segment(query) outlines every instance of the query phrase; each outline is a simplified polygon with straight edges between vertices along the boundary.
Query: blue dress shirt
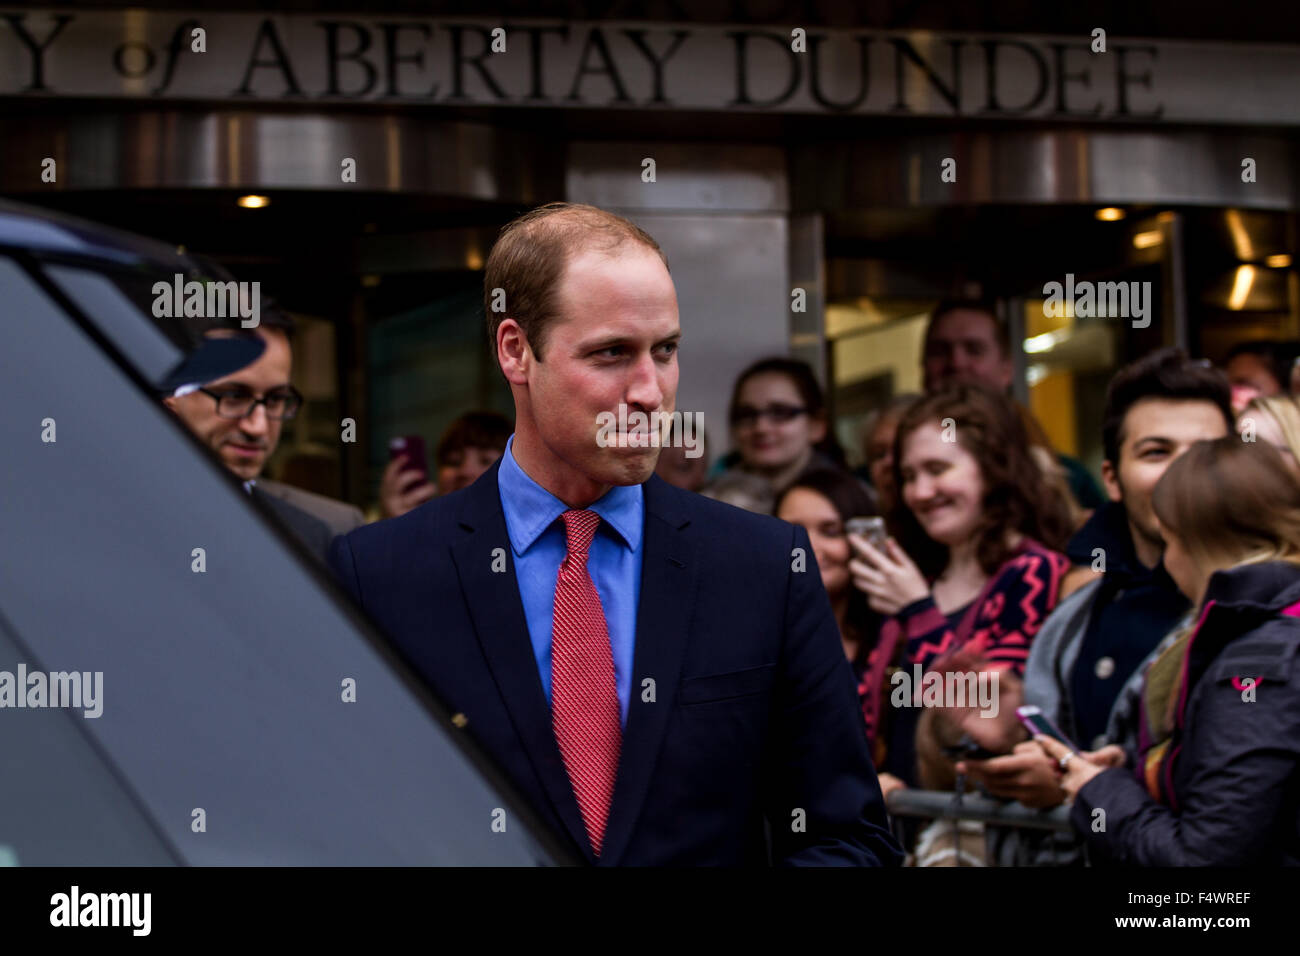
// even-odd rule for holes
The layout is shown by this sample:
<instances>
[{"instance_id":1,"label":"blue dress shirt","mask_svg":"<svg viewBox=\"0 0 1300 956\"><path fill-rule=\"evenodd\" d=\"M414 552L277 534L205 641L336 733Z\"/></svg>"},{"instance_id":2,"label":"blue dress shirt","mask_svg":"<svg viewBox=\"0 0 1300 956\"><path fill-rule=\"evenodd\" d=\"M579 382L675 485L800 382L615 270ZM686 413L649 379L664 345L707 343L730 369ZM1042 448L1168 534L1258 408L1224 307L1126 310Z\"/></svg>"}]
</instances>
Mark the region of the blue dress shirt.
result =
<instances>
[{"instance_id":1,"label":"blue dress shirt","mask_svg":"<svg viewBox=\"0 0 1300 956\"><path fill-rule=\"evenodd\" d=\"M498 476L499 492L514 558L516 575L532 647L547 700L551 700L552 683L551 652L554 596L559 568L567 554L567 540L561 515L570 507L540 486L522 470L512 455L513 435L504 450ZM626 726L632 679L642 562L643 490L640 485L616 486L588 507L602 518L590 548L587 568L601 600L609 635L622 722Z\"/></svg>"}]
</instances>

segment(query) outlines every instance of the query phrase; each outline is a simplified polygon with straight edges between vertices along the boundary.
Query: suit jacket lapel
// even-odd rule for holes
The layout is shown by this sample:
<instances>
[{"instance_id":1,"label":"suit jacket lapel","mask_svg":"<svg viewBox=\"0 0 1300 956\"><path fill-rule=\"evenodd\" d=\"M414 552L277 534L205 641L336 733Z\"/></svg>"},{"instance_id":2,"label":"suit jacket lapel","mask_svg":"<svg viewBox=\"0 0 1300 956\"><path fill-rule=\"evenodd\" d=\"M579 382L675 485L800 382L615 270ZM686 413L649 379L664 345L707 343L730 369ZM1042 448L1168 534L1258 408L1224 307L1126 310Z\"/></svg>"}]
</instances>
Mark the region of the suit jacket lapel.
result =
<instances>
[{"instance_id":1,"label":"suit jacket lapel","mask_svg":"<svg viewBox=\"0 0 1300 956\"><path fill-rule=\"evenodd\" d=\"M499 460L493 468L467 489L457 518L466 534L452 545L452 554L480 646L514 726L559 818L589 862L594 861L584 824L553 733L551 715L532 650L514 568L513 555L499 498ZM494 549L505 549L507 573L493 572Z\"/></svg>"},{"instance_id":2,"label":"suit jacket lapel","mask_svg":"<svg viewBox=\"0 0 1300 956\"><path fill-rule=\"evenodd\" d=\"M601 865L616 865L626 849L642 807L673 706L686 647L698 573L690 543L682 532L690 520L675 498L681 493L653 475L645 484L642 577L638 609L631 694L614 795L600 860ZM655 702L644 702L642 683L647 677L654 680Z\"/></svg>"}]
</instances>

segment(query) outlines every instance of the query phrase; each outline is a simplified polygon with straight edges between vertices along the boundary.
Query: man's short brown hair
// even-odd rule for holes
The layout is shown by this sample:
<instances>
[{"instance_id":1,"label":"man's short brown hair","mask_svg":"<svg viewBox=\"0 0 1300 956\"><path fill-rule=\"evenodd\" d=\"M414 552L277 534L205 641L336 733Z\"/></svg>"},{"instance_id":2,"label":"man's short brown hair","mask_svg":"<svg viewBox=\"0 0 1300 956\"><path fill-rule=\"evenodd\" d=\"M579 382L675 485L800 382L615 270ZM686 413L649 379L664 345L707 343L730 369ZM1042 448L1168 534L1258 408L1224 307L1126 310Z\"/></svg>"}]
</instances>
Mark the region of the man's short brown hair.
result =
<instances>
[{"instance_id":1,"label":"man's short brown hair","mask_svg":"<svg viewBox=\"0 0 1300 956\"><path fill-rule=\"evenodd\" d=\"M629 239L654 251L668 265L663 251L650 235L627 219L590 205L555 202L538 207L505 225L488 258L485 269L484 304L490 343L495 358L497 331L504 318L513 318L521 327L534 354L541 361L546 329L556 315L556 293L567 263L575 253L591 249L611 253ZM493 311L499 300L496 289L504 291L504 311Z\"/></svg>"}]
</instances>

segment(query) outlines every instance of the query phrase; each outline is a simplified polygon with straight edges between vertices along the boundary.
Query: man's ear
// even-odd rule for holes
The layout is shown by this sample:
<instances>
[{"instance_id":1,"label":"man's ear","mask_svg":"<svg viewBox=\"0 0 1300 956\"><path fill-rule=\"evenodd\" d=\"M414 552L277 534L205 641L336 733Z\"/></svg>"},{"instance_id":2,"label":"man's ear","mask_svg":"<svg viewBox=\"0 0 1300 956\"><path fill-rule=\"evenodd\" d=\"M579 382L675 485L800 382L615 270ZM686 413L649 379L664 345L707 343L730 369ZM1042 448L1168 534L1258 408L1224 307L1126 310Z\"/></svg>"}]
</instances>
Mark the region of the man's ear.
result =
<instances>
[{"instance_id":1,"label":"man's ear","mask_svg":"<svg viewBox=\"0 0 1300 956\"><path fill-rule=\"evenodd\" d=\"M826 437L827 431L827 422L825 417L821 416L812 419L810 426L810 436L813 443L819 443Z\"/></svg>"},{"instance_id":2,"label":"man's ear","mask_svg":"<svg viewBox=\"0 0 1300 956\"><path fill-rule=\"evenodd\" d=\"M1118 473L1114 464L1108 460L1103 460L1101 467L1101 475L1106 492L1111 501L1118 502L1122 501L1122 489L1118 479Z\"/></svg>"},{"instance_id":3,"label":"man's ear","mask_svg":"<svg viewBox=\"0 0 1300 956\"><path fill-rule=\"evenodd\" d=\"M532 363L536 360L523 329L514 318L505 318L497 329L496 341L498 362L507 381L513 385L526 385Z\"/></svg>"}]
</instances>

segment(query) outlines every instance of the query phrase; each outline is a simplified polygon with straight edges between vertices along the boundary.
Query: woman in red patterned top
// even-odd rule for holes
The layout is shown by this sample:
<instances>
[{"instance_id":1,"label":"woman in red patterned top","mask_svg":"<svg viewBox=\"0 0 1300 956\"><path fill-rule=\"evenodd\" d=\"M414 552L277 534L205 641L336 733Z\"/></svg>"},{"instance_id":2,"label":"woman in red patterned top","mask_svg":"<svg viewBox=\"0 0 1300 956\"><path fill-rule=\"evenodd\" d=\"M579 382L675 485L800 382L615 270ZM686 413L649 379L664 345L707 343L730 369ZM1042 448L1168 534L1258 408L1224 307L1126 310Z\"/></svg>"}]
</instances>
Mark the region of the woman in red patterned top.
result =
<instances>
[{"instance_id":1,"label":"woman in red patterned top","mask_svg":"<svg viewBox=\"0 0 1300 956\"><path fill-rule=\"evenodd\" d=\"M849 565L855 585L867 594L871 608L887 616L860 689L869 738L885 772L913 785L917 779L913 738L920 714L915 707L889 707L892 674L901 666L910 678L917 663L923 672L945 670L959 651L963 663L978 662L979 669L1021 675L1033 637L1057 601L1060 581L1070 564L1060 550L1071 530L1066 504L1048 485L1043 462L1033 455L1024 427L1010 400L980 386L962 385L917 401L900 422L895 445L895 482L900 495L889 521L893 535L880 551L856 535L851 540L858 558Z\"/></svg>"}]
</instances>

